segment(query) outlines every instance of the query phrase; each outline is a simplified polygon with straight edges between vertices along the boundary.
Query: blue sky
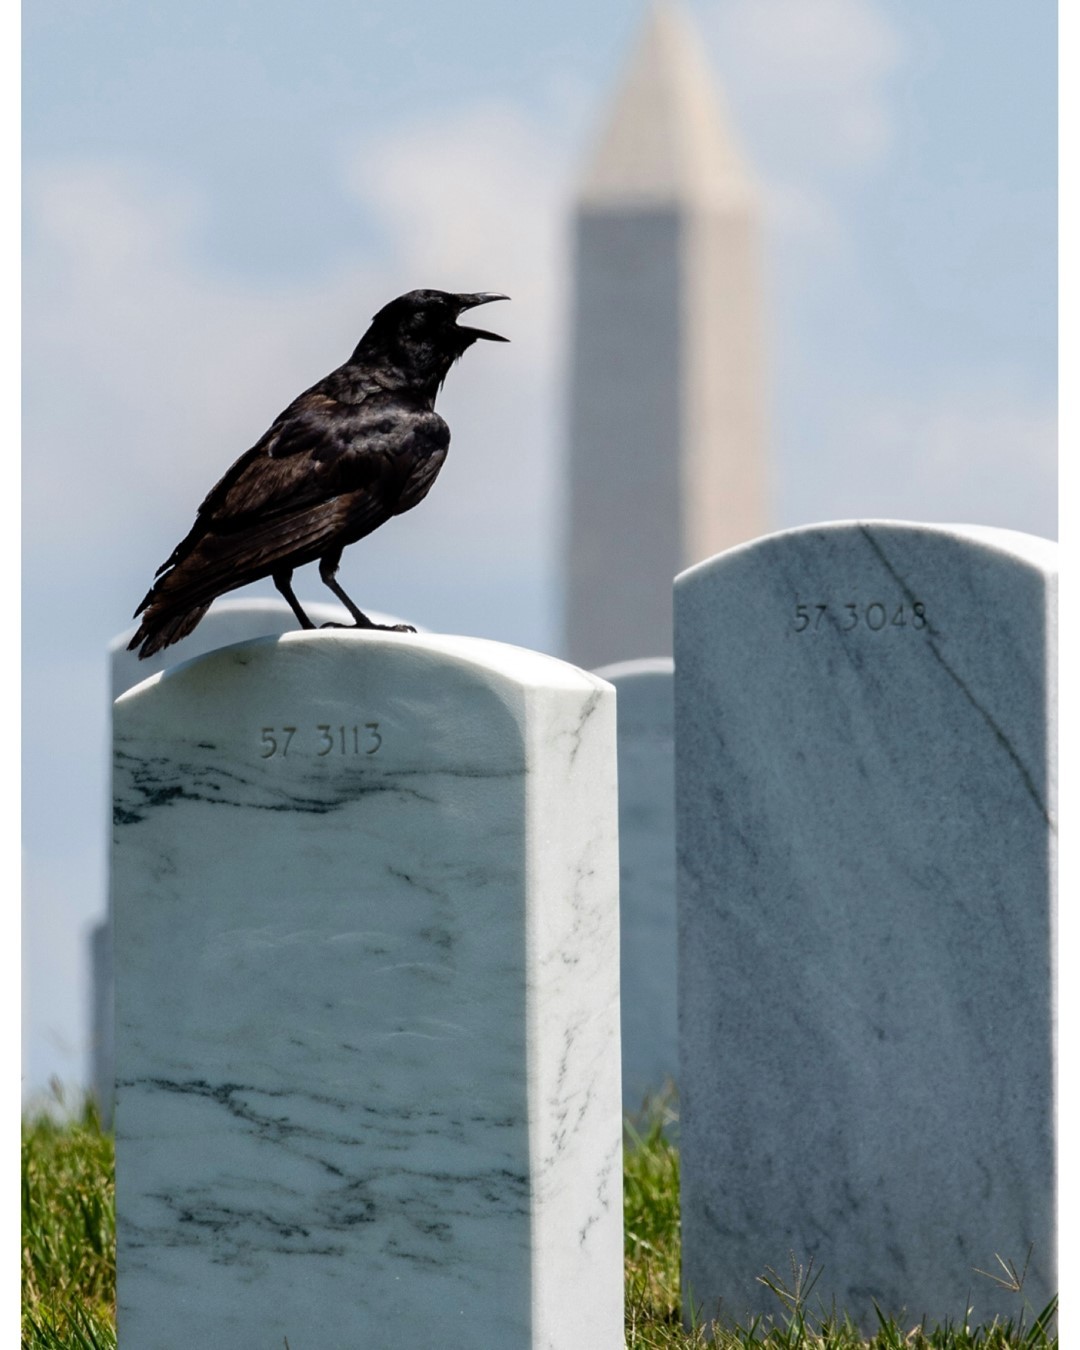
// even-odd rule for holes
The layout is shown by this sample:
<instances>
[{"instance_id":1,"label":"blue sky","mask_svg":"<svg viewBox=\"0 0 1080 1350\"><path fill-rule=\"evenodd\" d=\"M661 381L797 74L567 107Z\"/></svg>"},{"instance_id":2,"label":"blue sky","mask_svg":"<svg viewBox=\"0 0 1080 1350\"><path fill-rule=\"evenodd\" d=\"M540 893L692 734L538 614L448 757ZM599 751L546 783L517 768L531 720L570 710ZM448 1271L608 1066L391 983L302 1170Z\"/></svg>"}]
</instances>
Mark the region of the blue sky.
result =
<instances>
[{"instance_id":1,"label":"blue sky","mask_svg":"<svg viewBox=\"0 0 1080 1350\"><path fill-rule=\"evenodd\" d=\"M360 601L429 626L553 649L557 641L557 537L566 346L567 214L578 172L644 15L641 6L609 0L516 7L490 0L307 5L219 0L155 6L130 0L39 0L24 10L24 1089L85 1076L86 929L104 911L107 732L106 643L125 626L154 569L186 529L205 490L294 394L342 360L383 301L415 285L508 291L497 325L513 345L474 351L452 373L440 407L455 432L451 459L428 503L346 554L341 580ZM1056 535L1056 10L1044 0L699 0L686 6L702 34L740 143L760 183L766 218L770 415L776 526L859 515L974 521Z\"/></svg>"}]
</instances>

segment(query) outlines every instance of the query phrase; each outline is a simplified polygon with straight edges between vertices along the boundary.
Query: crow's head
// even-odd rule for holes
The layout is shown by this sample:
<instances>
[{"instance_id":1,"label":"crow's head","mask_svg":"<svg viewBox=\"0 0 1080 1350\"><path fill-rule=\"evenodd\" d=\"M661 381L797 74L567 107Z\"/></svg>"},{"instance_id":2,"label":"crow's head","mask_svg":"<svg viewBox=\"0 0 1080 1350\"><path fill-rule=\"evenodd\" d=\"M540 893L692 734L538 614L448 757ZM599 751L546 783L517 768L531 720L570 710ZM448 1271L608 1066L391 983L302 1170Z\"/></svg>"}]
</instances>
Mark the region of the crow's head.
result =
<instances>
[{"instance_id":1,"label":"crow's head","mask_svg":"<svg viewBox=\"0 0 1080 1350\"><path fill-rule=\"evenodd\" d=\"M440 385L452 364L478 339L508 341L504 337L482 329L458 324L457 319L466 310L509 297L495 293L451 293L435 290L414 290L390 302L376 314L358 349L357 355L379 352L408 368L425 383L432 378Z\"/></svg>"}]
</instances>

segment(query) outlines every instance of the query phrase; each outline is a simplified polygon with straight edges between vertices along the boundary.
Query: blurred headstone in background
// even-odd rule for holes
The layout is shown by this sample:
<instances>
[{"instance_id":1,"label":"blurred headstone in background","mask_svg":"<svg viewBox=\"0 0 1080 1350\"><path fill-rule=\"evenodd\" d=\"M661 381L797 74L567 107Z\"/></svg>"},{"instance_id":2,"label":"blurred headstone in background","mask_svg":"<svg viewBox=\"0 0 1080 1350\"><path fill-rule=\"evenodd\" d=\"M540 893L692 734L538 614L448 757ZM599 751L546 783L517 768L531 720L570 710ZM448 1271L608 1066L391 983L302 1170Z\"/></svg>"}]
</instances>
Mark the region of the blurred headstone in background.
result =
<instances>
[{"instance_id":1,"label":"blurred headstone in background","mask_svg":"<svg viewBox=\"0 0 1080 1350\"><path fill-rule=\"evenodd\" d=\"M657 1097L677 1078L677 1061L673 667L671 657L630 661L601 668L593 672L615 686L617 693L620 884L622 1073L623 1107L628 1113L640 1112L647 1097Z\"/></svg>"}]
</instances>

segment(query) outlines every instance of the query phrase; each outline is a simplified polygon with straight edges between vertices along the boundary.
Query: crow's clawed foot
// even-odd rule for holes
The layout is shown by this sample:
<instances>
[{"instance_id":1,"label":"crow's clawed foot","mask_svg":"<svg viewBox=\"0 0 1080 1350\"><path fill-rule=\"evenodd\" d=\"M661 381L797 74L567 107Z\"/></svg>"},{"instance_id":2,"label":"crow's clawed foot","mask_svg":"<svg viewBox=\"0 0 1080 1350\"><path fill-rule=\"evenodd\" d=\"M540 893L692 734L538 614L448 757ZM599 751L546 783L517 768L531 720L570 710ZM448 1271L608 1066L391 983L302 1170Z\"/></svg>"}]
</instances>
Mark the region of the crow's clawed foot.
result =
<instances>
[{"instance_id":1,"label":"crow's clawed foot","mask_svg":"<svg viewBox=\"0 0 1080 1350\"><path fill-rule=\"evenodd\" d=\"M418 631L411 625L406 624L384 625L371 623L367 624L355 623L351 625L333 621L328 621L319 625L320 629L332 628L341 629L347 628L371 631L381 631L414 633Z\"/></svg>"}]
</instances>

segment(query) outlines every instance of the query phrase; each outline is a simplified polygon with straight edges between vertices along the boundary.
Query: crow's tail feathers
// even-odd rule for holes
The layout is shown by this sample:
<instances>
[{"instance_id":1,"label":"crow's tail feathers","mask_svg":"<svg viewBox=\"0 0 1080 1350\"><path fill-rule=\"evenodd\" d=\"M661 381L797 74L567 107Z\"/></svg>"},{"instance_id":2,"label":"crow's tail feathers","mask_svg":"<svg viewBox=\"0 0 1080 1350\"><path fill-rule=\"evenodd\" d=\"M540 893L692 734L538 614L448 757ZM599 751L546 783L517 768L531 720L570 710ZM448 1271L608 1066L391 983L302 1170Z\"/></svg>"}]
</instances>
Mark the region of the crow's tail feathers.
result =
<instances>
[{"instance_id":1,"label":"crow's tail feathers","mask_svg":"<svg viewBox=\"0 0 1080 1350\"><path fill-rule=\"evenodd\" d=\"M340 512L319 501L312 506L285 516L279 514L249 523L244 530L226 530L219 534L206 529L192 547L185 539L164 566L136 612L141 624L128 647L145 658L191 633L217 596L275 573L277 559L288 560L287 569L324 556L332 549L342 525Z\"/></svg>"},{"instance_id":2,"label":"crow's tail feathers","mask_svg":"<svg viewBox=\"0 0 1080 1350\"><path fill-rule=\"evenodd\" d=\"M152 604L148 607L139 627L128 645L128 650L138 650L139 659L144 659L185 637L192 632L209 608L209 602L180 612L164 608L159 608Z\"/></svg>"}]
</instances>

